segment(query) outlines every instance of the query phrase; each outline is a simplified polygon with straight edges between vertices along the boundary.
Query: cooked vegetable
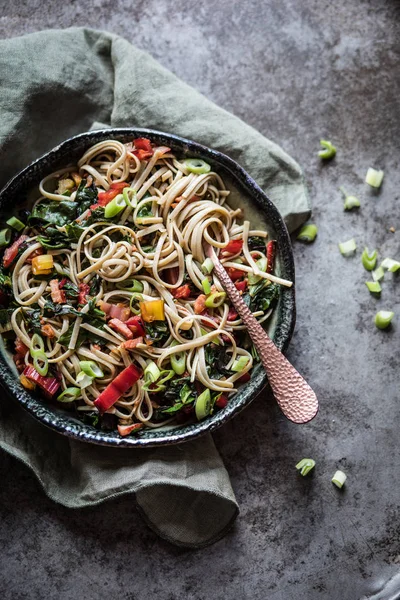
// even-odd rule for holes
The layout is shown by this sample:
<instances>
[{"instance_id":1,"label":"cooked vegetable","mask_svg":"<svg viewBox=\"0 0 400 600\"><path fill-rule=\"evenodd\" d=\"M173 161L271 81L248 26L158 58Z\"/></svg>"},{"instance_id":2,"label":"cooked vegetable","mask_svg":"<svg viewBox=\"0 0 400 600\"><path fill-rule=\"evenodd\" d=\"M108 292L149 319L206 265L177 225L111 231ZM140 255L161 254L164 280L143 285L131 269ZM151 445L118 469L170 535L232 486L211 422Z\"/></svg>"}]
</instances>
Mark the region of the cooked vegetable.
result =
<instances>
[{"instance_id":1,"label":"cooked vegetable","mask_svg":"<svg viewBox=\"0 0 400 600\"><path fill-rule=\"evenodd\" d=\"M365 247L361 257L362 263L364 267L366 270L371 271L376 268L375 267L377 262L377 250L373 250L371 254L369 254L369 251L367 247Z\"/></svg>"},{"instance_id":2,"label":"cooked vegetable","mask_svg":"<svg viewBox=\"0 0 400 600\"><path fill-rule=\"evenodd\" d=\"M189 172L197 174L204 174L209 173L211 169L210 165L203 160L194 158L190 158L182 161L182 163L186 168Z\"/></svg>"},{"instance_id":3,"label":"cooked vegetable","mask_svg":"<svg viewBox=\"0 0 400 600\"><path fill-rule=\"evenodd\" d=\"M241 372L248 364L249 360L247 356L240 356L233 364L231 368L232 372Z\"/></svg>"},{"instance_id":4,"label":"cooked vegetable","mask_svg":"<svg viewBox=\"0 0 400 600\"><path fill-rule=\"evenodd\" d=\"M124 198L122 194L118 194L115 198L110 201L105 207L104 215L106 219L113 218L121 212L126 208L126 204Z\"/></svg>"},{"instance_id":5,"label":"cooked vegetable","mask_svg":"<svg viewBox=\"0 0 400 600\"><path fill-rule=\"evenodd\" d=\"M135 365L131 364L122 371L105 389L93 403L101 414L107 410L124 394L140 379L142 373Z\"/></svg>"},{"instance_id":6,"label":"cooked vegetable","mask_svg":"<svg viewBox=\"0 0 400 600\"><path fill-rule=\"evenodd\" d=\"M143 285L139 280L133 279L129 279L121 282L118 282L116 286L117 288L122 290L132 292L139 293L143 292Z\"/></svg>"},{"instance_id":7,"label":"cooked vegetable","mask_svg":"<svg viewBox=\"0 0 400 600\"><path fill-rule=\"evenodd\" d=\"M70 403L74 401L80 396L81 392L81 388L77 387L68 387L55 399L59 402L66 403Z\"/></svg>"},{"instance_id":8,"label":"cooked vegetable","mask_svg":"<svg viewBox=\"0 0 400 600\"><path fill-rule=\"evenodd\" d=\"M32 259L32 271L33 275L46 275L51 273L54 267L54 263L53 256L49 254L42 254Z\"/></svg>"},{"instance_id":9,"label":"cooked vegetable","mask_svg":"<svg viewBox=\"0 0 400 600\"><path fill-rule=\"evenodd\" d=\"M165 321L164 302L163 298L158 300L148 301L141 301L139 304L142 318L146 323L150 323L154 321Z\"/></svg>"},{"instance_id":10,"label":"cooked vegetable","mask_svg":"<svg viewBox=\"0 0 400 600\"><path fill-rule=\"evenodd\" d=\"M336 154L336 148L330 141L324 140L320 140L320 145L324 148L318 152L318 155L321 159L326 160L332 159Z\"/></svg>"},{"instance_id":11,"label":"cooked vegetable","mask_svg":"<svg viewBox=\"0 0 400 600\"><path fill-rule=\"evenodd\" d=\"M171 360L170 358L171 366L172 368L177 375L181 375L185 372L186 366L186 358L185 353L181 352L177 353L175 353L171 355ZM179 344L178 343L175 339L171 344L171 346L175 346Z\"/></svg>"},{"instance_id":12,"label":"cooked vegetable","mask_svg":"<svg viewBox=\"0 0 400 600\"><path fill-rule=\"evenodd\" d=\"M265 273L267 270L267 257L263 257L256 261L256 263L257 267L260 271ZM250 286L254 285L262 280L262 277L253 273L249 273L248 278L248 282L249 286Z\"/></svg>"},{"instance_id":13,"label":"cooked vegetable","mask_svg":"<svg viewBox=\"0 0 400 600\"><path fill-rule=\"evenodd\" d=\"M342 255L347 256L351 255L355 252L357 247L354 239L341 243L339 243L339 249Z\"/></svg>"},{"instance_id":14,"label":"cooked vegetable","mask_svg":"<svg viewBox=\"0 0 400 600\"><path fill-rule=\"evenodd\" d=\"M7 228L0 231L0 247L3 247L8 246L11 240L11 233L10 229Z\"/></svg>"},{"instance_id":15,"label":"cooked vegetable","mask_svg":"<svg viewBox=\"0 0 400 600\"><path fill-rule=\"evenodd\" d=\"M21 248L29 237L26 235L22 235L16 239L10 247L5 250L3 258L3 268L9 268L12 264L16 258Z\"/></svg>"},{"instance_id":16,"label":"cooked vegetable","mask_svg":"<svg viewBox=\"0 0 400 600\"><path fill-rule=\"evenodd\" d=\"M313 459L307 458L303 458L300 462L296 464L296 469L301 471L300 472L301 476L305 476L314 468L316 463Z\"/></svg>"},{"instance_id":17,"label":"cooked vegetable","mask_svg":"<svg viewBox=\"0 0 400 600\"><path fill-rule=\"evenodd\" d=\"M24 377L31 381L35 383L40 387L47 397L51 398L55 395L59 388L60 384L56 378L52 377L45 377L41 375L31 366L27 366L23 372Z\"/></svg>"},{"instance_id":18,"label":"cooked vegetable","mask_svg":"<svg viewBox=\"0 0 400 600\"><path fill-rule=\"evenodd\" d=\"M266 248L267 252L267 267L266 272L269 273L273 273L275 265L276 247L277 244L275 240L270 240L272 241L269 241Z\"/></svg>"},{"instance_id":19,"label":"cooked vegetable","mask_svg":"<svg viewBox=\"0 0 400 600\"><path fill-rule=\"evenodd\" d=\"M207 297L205 301L205 306L208 308L216 308L222 305L224 302L226 298L226 293L224 292L215 292Z\"/></svg>"},{"instance_id":20,"label":"cooked vegetable","mask_svg":"<svg viewBox=\"0 0 400 600\"><path fill-rule=\"evenodd\" d=\"M334 475L332 479L332 483L335 485L340 489L342 488L347 478L347 476L343 471L339 470L337 470Z\"/></svg>"},{"instance_id":21,"label":"cooked vegetable","mask_svg":"<svg viewBox=\"0 0 400 600\"><path fill-rule=\"evenodd\" d=\"M6 221L6 224L13 228L17 231L21 231L25 228L25 224L23 223L17 218L13 216L11 218Z\"/></svg>"},{"instance_id":22,"label":"cooked vegetable","mask_svg":"<svg viewBox=\"0 0 400 600\"><path fill-rule=\"evenodd\" d=\"M393 318L394 314L394 312L390 311L386 311L380 310L375 316L375 317L374 321L377 328L382 329L386 329L390 324Z\"/></svg>"},{"instance_id":23,"label":"cooked vegetable","mask_svg":"<svg viewBox=\"0 0 400 600\"><path fill-rule=\"evenodd\" d=\"M223 253L232 254L236 254L240 252L242 250L243 246L243 240L231 240L222 250Z\"/></svg>"},{"instance_id":24,"label":"cooked vegetable","mask_svg":"<svg viewBox=\"0 0 400 600\"><path fill-rule=\"evenodd\" d=\"M77 382L81 390L85 389L90 386L92 385L93 380L94 379L82 371L80 371L77 376L76 378L76 382Z\"/></svg>"},{"instance_id":25,"label":"cooked vegetable","mask_svg":"<svg viewBox=\"0 0 400 600\"><path fill-rule=\"evenodd\" d=\"M214 265L211 259L210 258L206 258L204 262L202 263L201 267L204 273L208 275L209 273L210 275L214 268Z\"/></svg>"},{"instance_id":26,"label":"cooked vegetable","mask_svg":"<svg viewBox=\"0 0 400 600\"><path fill-rule=\"evenodd\" d=\"M307 224L302 227L297 237L298 240L303 242L310 243L314 241L317 235L318 231L317 226L314 224Z\"/></svg>"},{"instance_id":27,"label":"cooked vegetable","mask_svg":"<svg viewBox=\"0 0 400 600\"><path fill-rule=\"evenodd\" d=\"M367 172L365 180L367 184L371 186L371 187L378 188L381 186L383 179L384 175L384 171L380 170L376 170L373 168L369 168Z\"/></svg>"},{"instance_id":28,"label":"cooked vegetable","mask_svg":"<svg viewBox=\"0 0 400 600\"><path fill-rule=\"evenodd\" d=\"M79 365L81 370L82 371L87 375L92 378L100 378L104 377L104 374L102 370L99 366L98 364L93 361L79 361Z\"/></svg>"},{"instance_id":29,"label":"cooked vegetable","mask_svg":"<svg viewBox=\"0 0 400 600\"><path fill-rule=\"evenodd\" d=\"M201 281L203 290L206 295L210 294L211 292L211 286L210 282L208 278L206 278Z\"/></svg>"},{"instance_id":30,"label":"cooked vegetable","mask_svg":"<svg viewBox=\"0 0 400 600\"><path fill-rule=\"evenodd\" d=\"M196 417L199 421L205 418L210 413L211 407L211 392L207 387L198 397L195 404L195 409Z\"/></svg>"}]
</instances>

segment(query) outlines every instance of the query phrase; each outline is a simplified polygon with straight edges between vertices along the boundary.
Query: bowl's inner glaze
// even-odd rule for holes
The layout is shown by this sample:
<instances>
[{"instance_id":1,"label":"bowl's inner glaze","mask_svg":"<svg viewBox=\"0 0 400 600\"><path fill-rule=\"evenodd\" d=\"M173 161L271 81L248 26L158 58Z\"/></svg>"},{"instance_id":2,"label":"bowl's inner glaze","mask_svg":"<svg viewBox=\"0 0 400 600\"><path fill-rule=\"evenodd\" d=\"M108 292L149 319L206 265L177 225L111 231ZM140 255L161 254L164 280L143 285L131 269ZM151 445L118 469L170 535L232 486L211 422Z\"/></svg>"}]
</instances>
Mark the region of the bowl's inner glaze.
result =
<instances>
[{"instance_id":1,"label":"bowl's inner glaze","mask_svg":"<svg viewBox=\"0 0 400 600\"><path fill-rule=\"evenodd\" d=\"M15 207L39 198L38 184L43 177L60 168L75 164L85 151L93 144L111 138L125 142L130 141L135 137L144 136L161 145L168 145L179 156L199 157L209 162L231 192L227 200L228 204L234 208L239 207L243 210L244 218L250 221L252 228L267 230L270 239L278 240L278 252L276 260L276 273L283 277L294 281L294 269L290 240L285 226L277 210L251 178L233 161L224 155L190 141L158 132L136 129L112 129L85 133L70 139L30 165L10 181L0 194L0 208L4 216L15 214ZM11 355L5 351L2 340L0 346L0 375L6 388L28 411L45 424L66 435L95 443L118 446L145 446L176 443L196 437L219 426L250 403L267 381L265 373L260 364L253 369L251 381L240 388L237 394L231 397L228 406L200 423L165 426L161 428L144 430L136 437L121 438L114 432L103 432L83 423L68 411L31 394L21 386ZM294 289L281 288L280 298L268 322L267 332L281 350L285 349L293 331L295 316Z\"/></svg>"}]
</instances>

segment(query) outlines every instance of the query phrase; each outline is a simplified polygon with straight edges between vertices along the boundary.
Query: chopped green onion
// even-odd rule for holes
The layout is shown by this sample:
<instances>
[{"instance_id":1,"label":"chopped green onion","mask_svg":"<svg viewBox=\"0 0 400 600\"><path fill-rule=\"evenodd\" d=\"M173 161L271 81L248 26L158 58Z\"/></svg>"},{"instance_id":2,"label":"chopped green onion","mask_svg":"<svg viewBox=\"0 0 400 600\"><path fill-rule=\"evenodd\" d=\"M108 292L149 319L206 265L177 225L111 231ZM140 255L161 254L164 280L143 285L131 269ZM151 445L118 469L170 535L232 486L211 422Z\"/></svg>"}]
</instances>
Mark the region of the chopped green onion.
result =
<instances>
[{"instance_id":1,"label":"chopped green onion","mask_svg":"<svg viewBox=\"0 0 400 600\"><path fill-rule=\"evenodd\" d=\"M202 287L205 294L208 295L211 293L211 286L209 281L208 278L206 278L202 280Z\"/></svg>"},{"instance_id":2,"label":"chopped green onion","mask_svg":"<svg viewBox=\"0 0 400 600\"><path fill-rule=\"evenodd\" d=\"M355 252L356 248L357 248L356 243L354 239L341 243L339 243L339 249L342 255L347 256Z\"/></svg>"},{"instance_id":3,"label":"chopped green onion","mask_svg":"<svg viewBox=\"0 0 400 600\"><path fill-rule=\"evenodd\" d=\"M390 272L395 272L400 269L400 262L390 258L385 258L382 262L380 266L382 269L386 269Z\"/></svg>"},{"instance_id":4,"label":"chopped green onion","mask_svg":"<svg viewBox=\"0 0 400 600\"><path fill-rule=\"evenodd\" d=\"M304 458L298 463L297 463L295 469L300 470L301 476L305 476L315 467L315 463L316 464L314 460L309 458Z\"/></svg>"},{"instance_id":5,"label":"chopped green onion","mask_svg":"<svg viewBox=\"0 0 400 600\"><path fill-rule=\"evenodd\" d=\"M211 332L201 327L200 326L200 331L202 336L206 335ZM216 334L216 337L212 339L212 343L218 345L220 345L220 341L218 339L218 334Z\"/></svg>"},{"instance_id":6,"label":"chopped green onion","mask_svg":"<svg viewBox=\"0 0 400 600\"><path fill-rule=\"evenodd\" d=\"M10 243L11 239L11 230L7 228L0 231L0 247L2 247L6 246Z\"/></svg>"},{"instance_id":7,"label":"chopped green onion","mask_svg":"<svg viewBox=\"0 0 400 600\"><path fill-rule=\"evenodd\" d=\"M375 317L374 321L377 328L382 329L386 329L390 324L393 318L394 314L394 312L390 311L379 311L375 316Z\"/></svg>"},{"instance_id":8,"label":"chopped green onion","mask_svg":"<svg viewBox=\"0 0 400 600\"><path fill-rule=\"evenodd\" d=\"M154 361L149 361L144 371L144 377L146 382L150 382L152 383L156 382L159 378L161 374L161 372L157 366Z\"/></svg>"},{"instance_id":9,"label":"chopped green onion","mask_svg":"<svg viewBox=\"0 0 400 600\"><path fill-rule=\"evenodd\" d=\"M108 218L112 218L119 214L126 206L124 198L122 194L118 194L114 199L105 206L104 213L104 217L108 219Z\"/></svg>"},{"instance_id":10,"label":"chopped green onion","mask_svg":"<svg viewBox=\"0 0 400 600\"><path fill-rule=\"evenodd\" d=\"M158 380L157 381L159 385L161 385L175 376L175 371L173 370L164 370L160 372L160 376Z\"/></svg>"},{"instance_id":11,"label":"chopped green onion","mask_svg":"<svg viewBox=\"0 0 400 600\"><path fill-rule=\"evenodd\" d=\"M297 234L297 239L304 242L309 243L313 242L317 236L318 230L317 226L314 224L307 224L302 227L298 235Z\"/></svg>"},{"instance_id":12,"label":"chopped green onion","mask_svg":"<svg viewBox=\"0 0 400 600\"><path fill-rule=\"evenodd\" d=\"M56 399L58 401L64 403L68 403L72 402L77 399L80 395L82 390L78 387L69 387L64 390Z\"/></svg>"},{"instance_id":13,"label":"chopped green onion","mask_svg":"<svg viewBox=\"0 0 400 600\"><path fill-rule=\"evenodd\" d=\"M125 280L117 283L116 285L117 289L119 289L125 291L139 293L143 292L144 287L142 283L138 280L134 279L127 279Z\"/></svg>"},{"instance_id":14,"label":"chopped green onion","mask_svg":"<svg viewBox=\"0 0 400 600\"><path fill-rule=\"evenodd\" d=\"M122 192L123 197L126 204L126 205L136 209L137 206L137 199L136 194L137 194L136 190L133 189L129 187L125 187ZM132 197L130 199L130 193Z\"/></svg>"},{"instance_id":15,"label":"chopped green onion","mask_svg":"<svg viewBox=\"0 0 400 600\"><path fill-rule=\"evenodd\" d=\"M332 483L338 487L340 489L341 489L345 482L347 478L347 475L343 472L341 470L337 470L334 475L332 479Z\"/></svg>"},{"instance_id":16,"label":"chopped green onion","mask_svg":"<svg viewBox=\"0 0 400 600\"><path fill-rule=\"evenodd\" d=\"M381 265L378 268L373 271L372 272L372 277L374 281L381 281L384 277L384 270Z\"/></svg>"},{"instance_id":17,"label":"chopped green onion","mask_svg":"<svg viewBox=\"0 0 400 600\"><path fill-rule=\"evenodd\" d=\"M22 231L25 227L25 224L23 223L17 218L13 216L14 217L12 217L6 221L6 224L18 231Z\"/></svg>"},{"instance_id":18,"label":"chopped green onion","mask_svg":"<svg viewBox=\"0 0 400 600\"><path fill-rule=\"evenodd\" d=\"M356 208L360 207L360 202L357 197L351 195L347 195L347 194L343 187L339 187L340 191L341 191L345 198L344 205L344 210L353 210L351 209Z\"/></svg>"},{"instance_id":19,"label":"chopped green onion","mask_svg":"<svg viewBox=\"0 0 400 600\"><path fill-rule=\"evenodd\" d=\"M90 377L93 378L100 378L104 377L104 374L100 367L93 361L79 361L79 365L81 370L82 371Z\"/></svg>"},{"instance_id":20,"label":"chopped green onion","mask_svg":"<svg viewBox=\"0 0 400 600\"><path fill-rule=\"evenodd\" d=\"M361 257L362 263L365 269L369 271L371 271L375 268L377 261L377 257L378 255L376 250L373 250L371 254L370 255L367 247L365 247Z\"/></svg>"},{"instance_id":21,"label":"chopped green onion","mask_svg":"<svg viewBox=\"0 0 400 600\"><path fill-rule=\"evenodd\" d=\"M36 356L44 354L44 350L45 348L43 339L39 335L35 333L32 337L30 345L30 354L32 358L35 358Z\"/></svg>"},{"instance_id":22,"label":"chopped green onion","mask_svg":"<svg viewBox=\"0 0 400 600\"><path fill-rule=\"evenodd\" d=\"M195 408L196 417L199 421L206 417L210 413L211 407L211 396L210 389L206 388L198 397L196 401Z\"/></svg>"},{"instance_id":23,"label":"chopped green onion","mask_svg":"<svg viewBox=\"0 0 400 600\"><path fill-rule=\"evenodd\" d=\"M205 300L205 306L208 308L216 308L222 305L224 302L226 298L226 293L224 292L216 292L212 294Z\"/></svg>"},{"instance_id":24,"label":"chopped green onion","mask_svg":"<svg viewBox=\"0 0 400 600\"><path fill-rule=\"evenodd\" d=\"M257 266L261 272L266 272L267 266L267 258L265 257L261 257L260 259L255 262ZM249 273L248 278L248 282L249 286L250 286L257 284L262 278L258 275L253 274L255 273Z\"/></svg>"},{"instance_id":25,"label":"chopped green onion","mask_svg":"<svg viewBox=\"0 0 400 600\"><path fill-rule=\"evenodd\" d=\"M214 266L213 262L210 258L206 258L206 260L202 263L201 267L203 272L204 273L208 275L209 273L210 275L214 268Z\"/></svg>"},{"instance_id":26,"label":"chopped green onion","mask_svg":"<svg viewBox=\"0 0 400 600\"><path fill-rule=\"evenodd\" d=\"M189 158L182 161L183 165L185 166L188 171L197 174L205 174L211 171L211 166L203 160L194 158Z\"/></svg>"},{"instance_id":27,"label":"chopped green onion","mask_svg":"<svg viewBox=\"0 0 400 600\"><path fill-rule=\"evenodd\" d=\"M376 170L372 168L369 168L367 172L365 180L367 184L371 186L371 187L378 188L381 186L383 179L384 175L384 171L380 170Z\"/></svg>"},{"instance_id":28,"label":"chopped green onion","mask_svg":"<svg viewBox=\"0 0 400 600\"><path fill-rule=\"evenodd\" d=\"M186 356L184 352L181 352L172 354L170 360L171 366L173 370L177 375L181 375L185 372L186 366ZM175 346L180 344L175 340L171 344L171 346Z\"/></svg>"},{"instance_id":29,"label":"chopped green onion","mask_svg":"<svg viewBox=\"0 0 400 600\"><path fill-rule=\"evenodd\" d=\"M40 375L45 376L47 375L48 371L48 359L45 353L38 350L38 352L37 350L33 359L33 365L35 369Z\"/></svg>"},{"instance_id":30,"label":"chopped green onion","mask_svg":"<svg viewBox=\"0 0 400 600\"><path fill-rule=\"evenodd\" d=\"M81 390L86 388L92 384L93 380L94 379L82 371L80 372L79 372L76 378L76 382L77 382Z\"/></svg>"},{"instance_id":31,"label":"chopped green onion","mask_svg":"<svg viewBox=\"0 0 400 600\"><path fill-rule=\"evenodd\" d=\"M318 152L318 155L321 159L326 160L332 159L336 154L336 148L330 141L326 140L320 140L320 144L324 149Z\"/></svg>"},{"instance_id":32,"label":"chopped green onion","mask_svg":"<svg viewBox=\"0 0 400 600\"><path fill-rule=\"evenodd\" d=\"M373 293L380 294L382 290L379 282L377 281L372 281L374 282L368 281L366 282L365 282L368 289L371 293Z\"/></svg>"},{"instance_id":33,"label":"chopped green onion","mask_svg":"<svg viewBox=\"0 0 400 600\"><path fill-rule=\"evenodd\" d=\"M130 300L130 309L133 314L138 315L141 313L140 307L139 304L140 302L144 301L143 295L142 295L138 293L133 293Z\"/></svg>"},{"instance_id":34,"label":"chopped green onion","mask_svg":"<svg viewBox=\"0 0 400 600\"><path fill-rule=\"evenodd\" d=\"M232 371L241 373L243 370L247 365L249 360L247 356L241 356L236 360L235 360L231 368Z\"/></svg>"}]
</instances>

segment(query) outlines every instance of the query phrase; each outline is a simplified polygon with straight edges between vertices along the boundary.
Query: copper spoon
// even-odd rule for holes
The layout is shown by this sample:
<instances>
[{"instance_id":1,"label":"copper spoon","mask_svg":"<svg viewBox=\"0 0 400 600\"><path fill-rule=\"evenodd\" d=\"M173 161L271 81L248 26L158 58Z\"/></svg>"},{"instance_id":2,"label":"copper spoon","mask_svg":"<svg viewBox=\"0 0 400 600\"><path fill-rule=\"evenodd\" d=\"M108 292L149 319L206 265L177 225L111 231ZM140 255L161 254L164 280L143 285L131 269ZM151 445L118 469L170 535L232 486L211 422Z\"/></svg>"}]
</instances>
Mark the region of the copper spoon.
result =
<instances>
[{"instance_id":1,"label":"copper spoon","mask_svg":"<svg viewBox=\"0 0 400 600\"><path fill-rule=\"evenodd\" d=\"M259 354L260 359L264 367L275 398L283 413L288 419L296 423L306 423L315 417L318 411L318 401L315 393L309 385L271 340L262 327L253 316L251 312L242 299L239 293L215 253L212 247L208 246L206 251L208 257L212 260L216 274L218 278L243 322L247 326L247 330Z\"/></svg>"}]
</instances>

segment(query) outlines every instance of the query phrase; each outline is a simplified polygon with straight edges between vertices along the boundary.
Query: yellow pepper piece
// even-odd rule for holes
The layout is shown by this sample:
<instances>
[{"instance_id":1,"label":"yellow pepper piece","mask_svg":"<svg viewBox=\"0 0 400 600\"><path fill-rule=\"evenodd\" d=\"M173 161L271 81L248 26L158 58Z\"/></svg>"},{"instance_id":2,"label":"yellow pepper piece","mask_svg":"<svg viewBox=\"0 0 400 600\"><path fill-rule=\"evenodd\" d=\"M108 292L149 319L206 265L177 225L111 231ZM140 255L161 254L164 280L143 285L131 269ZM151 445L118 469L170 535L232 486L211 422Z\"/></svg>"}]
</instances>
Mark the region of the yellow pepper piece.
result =
<instances>
[{"instance_id":1,"label":"yellow pepper piece","mask_svg":"<svg viewBox=\"0 0 400 600\"><path fill-rule=\"evenodd\" d=\"M25 388L29 390L34 390L36 386L36 384L32 381L28 379L25 375L21 374L19 378L21 383L23 386Z\"/></svg>"},{"instance_id":2,"label":"yellow pepper piece","mask_svg":"<svg viewBox=\"0 0 400 600\"><path fill-rule=\"evenodd\" d=\"M146 322L161 321L165 320L164 302L163 298L158 300L150 301L142 301L139 303L141 314L142 319Z\"/></svg>"},{"instance_id":3,"label":"yellow pepper piece","mask_svg":"<svg viewBox=\"0 0 400 600\"><path fill-rule=\"evenodd\" d=\"M46 254L37 256L32 259L32 269L33 275L44 275L49 274L52 272L54 265L53 256L49 254Z\"/></svg>"}]
</instances>

